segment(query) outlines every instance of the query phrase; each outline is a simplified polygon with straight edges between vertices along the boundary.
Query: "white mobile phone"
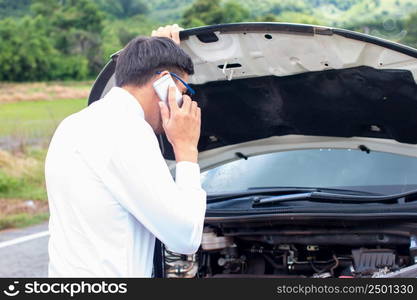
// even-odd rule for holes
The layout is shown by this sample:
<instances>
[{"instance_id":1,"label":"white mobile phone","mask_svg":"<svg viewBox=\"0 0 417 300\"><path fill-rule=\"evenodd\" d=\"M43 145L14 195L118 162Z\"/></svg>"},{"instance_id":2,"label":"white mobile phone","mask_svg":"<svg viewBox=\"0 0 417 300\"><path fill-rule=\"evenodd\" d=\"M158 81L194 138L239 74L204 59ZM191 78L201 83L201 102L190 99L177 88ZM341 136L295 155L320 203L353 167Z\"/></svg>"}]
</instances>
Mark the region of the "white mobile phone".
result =
<instances>
[{"instance_id":1,"label":"white mobile phone","mask_svg":"<svg viewBox=\"0 0 417 300\"><path fill-rule=\"evenodd\" d=\"M182 95L176 86L172 78L169 74L166 75L162 76L160 79L156 80L153 84L153 86L157 94L162 101L164 101L168 106L168 90L170 86L174 86L175 88L175 97L176 101L180 107L182 104Z\"/></svg>"}]
</instances>

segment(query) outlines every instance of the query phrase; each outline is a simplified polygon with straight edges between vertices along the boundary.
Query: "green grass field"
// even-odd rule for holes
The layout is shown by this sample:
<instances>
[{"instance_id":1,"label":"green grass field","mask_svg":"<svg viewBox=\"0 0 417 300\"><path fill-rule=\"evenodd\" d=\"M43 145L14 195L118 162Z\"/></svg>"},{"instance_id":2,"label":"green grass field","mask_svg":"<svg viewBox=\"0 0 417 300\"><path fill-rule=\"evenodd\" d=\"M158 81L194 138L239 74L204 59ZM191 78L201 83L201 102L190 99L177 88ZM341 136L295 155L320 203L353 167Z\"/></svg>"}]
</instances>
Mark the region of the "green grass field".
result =
<instances>
[{"instance_id":1,"label":"green grass field","mask_svg":"<svg viewBox=\"0 0 417 300\"><path fill-rule=\"evenodd\" d=\"M69 99L67 100L45 101L28 101L0 104L0 138L9 137L19 138L19 137L28 139L33 138L49 138L61 120L70 114L80 110L86 106L86 99Z\"/></svg>"},{"instance_id":2,"label":"green grass field","mask_svg":"<svg viewBox=\"0 0 417 300\"><path fill-rule=\"evenodd\" d=\"M48 218L47 197L44 182L44 160L50 139L58 124L67 116L84 108L87 103L86 99L61 99L59 100L35 101L24 101L8 103L0 103L0 230L7 228L29 226L44 221ZM34 207L26 207L25 203L29 200L34 203Z\"/></svg>"}]
</instances>

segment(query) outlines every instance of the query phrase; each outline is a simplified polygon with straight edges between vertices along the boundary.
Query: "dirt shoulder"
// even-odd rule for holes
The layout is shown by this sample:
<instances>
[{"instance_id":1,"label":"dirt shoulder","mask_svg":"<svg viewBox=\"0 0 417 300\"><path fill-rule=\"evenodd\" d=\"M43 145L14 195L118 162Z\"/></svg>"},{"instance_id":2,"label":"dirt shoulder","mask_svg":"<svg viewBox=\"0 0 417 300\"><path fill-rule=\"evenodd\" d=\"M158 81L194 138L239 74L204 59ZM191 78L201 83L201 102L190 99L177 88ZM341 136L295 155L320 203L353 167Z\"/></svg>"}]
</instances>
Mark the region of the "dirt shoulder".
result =
<instances>
[{"instance_id":1,"label":"dirt shoulder","mask_svg":"<svg viewBox=\"0 0 417 300\"><path fill-rule=\"evenodd\" d=\"M0 103L8 103L26 101L52 100L69 99L76 99L87 98L91 89L92 83L91 81L85 81L81 82L47 82L25 83L0 83Z\"/></svg>"}]
</instances>

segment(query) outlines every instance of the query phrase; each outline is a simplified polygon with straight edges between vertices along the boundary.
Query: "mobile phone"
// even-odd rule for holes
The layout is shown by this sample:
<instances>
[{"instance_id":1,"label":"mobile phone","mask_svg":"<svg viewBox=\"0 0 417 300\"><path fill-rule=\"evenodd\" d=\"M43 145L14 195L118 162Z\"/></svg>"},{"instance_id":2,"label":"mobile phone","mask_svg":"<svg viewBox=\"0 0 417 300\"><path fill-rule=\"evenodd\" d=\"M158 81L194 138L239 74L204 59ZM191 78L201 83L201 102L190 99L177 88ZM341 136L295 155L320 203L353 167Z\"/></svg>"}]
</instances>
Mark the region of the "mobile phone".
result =
<instances>
[{"instance_id":1,"label":"mobile phone","mask_svg":"<svg viewBox=\"0 0 417 300\"><path fill-rule=\"evenodd\" d=\"M154 82L153 85L154 88L161 101L164 101L168 106L168 90L170 86L174 86L175 88L175 97L176 101L180 107L182 104L182 95L181 93L176 86L170 74L166 74L159 79Z\"/></svg>"}]
</instances>

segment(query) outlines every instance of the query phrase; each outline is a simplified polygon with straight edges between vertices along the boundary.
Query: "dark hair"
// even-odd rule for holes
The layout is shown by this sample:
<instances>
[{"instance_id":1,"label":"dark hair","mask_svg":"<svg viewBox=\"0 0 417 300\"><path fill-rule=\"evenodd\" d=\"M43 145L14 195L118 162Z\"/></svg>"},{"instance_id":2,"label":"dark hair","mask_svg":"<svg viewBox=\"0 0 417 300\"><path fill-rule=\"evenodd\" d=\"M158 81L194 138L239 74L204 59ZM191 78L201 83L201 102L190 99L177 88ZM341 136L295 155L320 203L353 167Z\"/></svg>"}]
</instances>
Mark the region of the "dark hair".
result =
<instances>
[{"instance_id":1,"label":"dark hair","mask_svg":"<svg viewBox=\"0 0 417 300\"><path fill-rule=\"evenodd\" d=\"M184 52L178 45L169 38L161 37L137 37L129 42L119 55L117 59L116 67L115 71L116 85L120 87L126 85L134 85L141 86L145 84L154 76L157 71L168 70L172 72L184 72L190 75L194 73L193 63L189 55Z\"/></svg>"}]
</instances>

